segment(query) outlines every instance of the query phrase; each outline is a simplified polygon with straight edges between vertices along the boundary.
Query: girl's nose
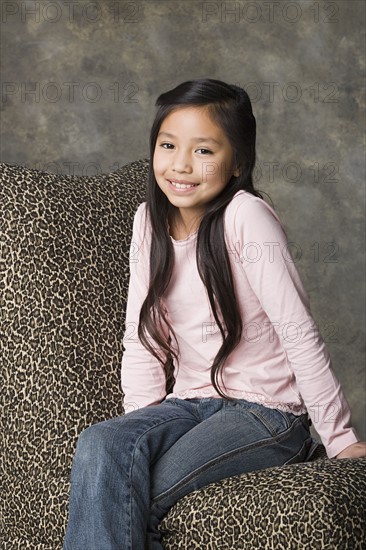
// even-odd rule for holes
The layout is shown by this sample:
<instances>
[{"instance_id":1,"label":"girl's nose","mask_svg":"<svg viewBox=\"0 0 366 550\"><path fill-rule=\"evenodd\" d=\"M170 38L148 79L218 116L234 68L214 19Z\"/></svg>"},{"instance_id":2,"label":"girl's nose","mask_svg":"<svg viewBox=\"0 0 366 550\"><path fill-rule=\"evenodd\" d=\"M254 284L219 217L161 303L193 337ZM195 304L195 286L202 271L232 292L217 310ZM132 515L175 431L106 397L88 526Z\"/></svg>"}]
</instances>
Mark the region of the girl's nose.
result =
<instances>
[{"instance_id":1,"label":"girl's nose","mask_svg":"<svg viewBox=\"0 0 366 550\"><path fill-rule=\"evenodd\" d=\"M178 172L188 172L192 171L192 166L190 161L187 155L183 153L177 153L174 157L172 161L172 170Z\"/></svg>"}]
</instances>

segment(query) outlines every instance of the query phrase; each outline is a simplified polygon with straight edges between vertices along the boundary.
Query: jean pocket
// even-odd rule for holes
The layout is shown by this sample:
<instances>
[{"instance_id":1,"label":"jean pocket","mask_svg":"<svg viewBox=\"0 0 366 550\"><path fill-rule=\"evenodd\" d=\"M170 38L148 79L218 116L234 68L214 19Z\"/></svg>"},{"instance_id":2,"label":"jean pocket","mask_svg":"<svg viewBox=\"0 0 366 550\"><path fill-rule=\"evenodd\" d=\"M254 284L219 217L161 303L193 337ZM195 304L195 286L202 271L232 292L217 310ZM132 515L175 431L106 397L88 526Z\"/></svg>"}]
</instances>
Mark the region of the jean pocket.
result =
<instances>
[{"instance_id":1,"label":"jean pocket","mask_svg":"<svg viewBox=\"0 0 366 550\"><path fill-rule=\"evenodd\" d=\"M289 429L291 425L296 418L295 415L283 412L278 409L272 409L263 405L259 405L255 404L254 406L250 408L250 412L266 427L270 434L274 437L279 434Z\"/></svg>"}]
</instances>

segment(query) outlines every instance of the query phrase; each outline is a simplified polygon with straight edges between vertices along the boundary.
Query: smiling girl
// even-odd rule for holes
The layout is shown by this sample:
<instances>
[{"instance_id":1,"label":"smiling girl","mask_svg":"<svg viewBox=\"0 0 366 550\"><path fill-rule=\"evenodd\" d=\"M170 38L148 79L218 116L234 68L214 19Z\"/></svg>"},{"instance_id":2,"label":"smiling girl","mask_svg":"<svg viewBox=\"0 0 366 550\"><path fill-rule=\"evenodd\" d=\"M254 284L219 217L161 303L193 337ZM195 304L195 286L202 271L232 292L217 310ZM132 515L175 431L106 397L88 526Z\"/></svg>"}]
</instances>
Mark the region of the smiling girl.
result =
<instances>
[{"instance_id":1,"label":"smiling girl","mask_svg":"<svg viewBox=\"0 0 366 550\"><path fill-rule=\"evenodd\" d=\"M186 494L218 480L245 472L309 460L318 444L308 430L312 420L330 458L366 457L366 443L361 442L352 426L350 408L332 368L329 353L313 319L307 294L287 248L287 236L277 213L254 188L252 175L255 163L256 124L248 96L243 89L214 79L187 81L157 98L159 108L151 130L150 147L151 158L146 200L135 214L131 247L139 253L131 256L122 375L125 415L90 426L79 437L72 469L69 523L63 549L68 550L122 550L163 549L158 524L170 508Z\"/></svg>"}]
</instances>

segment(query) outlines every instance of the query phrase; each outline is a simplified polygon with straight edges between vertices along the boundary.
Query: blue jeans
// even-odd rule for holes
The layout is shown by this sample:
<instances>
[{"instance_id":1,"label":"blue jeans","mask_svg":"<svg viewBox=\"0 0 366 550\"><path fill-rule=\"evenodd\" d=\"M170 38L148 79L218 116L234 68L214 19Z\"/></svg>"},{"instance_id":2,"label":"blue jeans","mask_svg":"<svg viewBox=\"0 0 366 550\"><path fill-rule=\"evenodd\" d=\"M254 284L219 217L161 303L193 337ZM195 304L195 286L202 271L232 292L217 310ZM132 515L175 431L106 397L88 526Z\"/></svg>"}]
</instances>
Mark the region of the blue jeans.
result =
<instances>
[{"instance_id":1,"label":"blue jeans","mask_svg":"<svg viewBox=\"0 0 366 550\"><path fill-rule=\"evenodd\" d=\"M80 434L72 466L69 520L63 550L163 550L158 524L171 507L183 496L213 482L250 471L308 460L318 444L310 435L308 414L298 416L242 399L200 398L186 400L173 398L165 400L158 405L141 408L126 415L95 424L87 428Z\"/></svg>"}]
</instances>

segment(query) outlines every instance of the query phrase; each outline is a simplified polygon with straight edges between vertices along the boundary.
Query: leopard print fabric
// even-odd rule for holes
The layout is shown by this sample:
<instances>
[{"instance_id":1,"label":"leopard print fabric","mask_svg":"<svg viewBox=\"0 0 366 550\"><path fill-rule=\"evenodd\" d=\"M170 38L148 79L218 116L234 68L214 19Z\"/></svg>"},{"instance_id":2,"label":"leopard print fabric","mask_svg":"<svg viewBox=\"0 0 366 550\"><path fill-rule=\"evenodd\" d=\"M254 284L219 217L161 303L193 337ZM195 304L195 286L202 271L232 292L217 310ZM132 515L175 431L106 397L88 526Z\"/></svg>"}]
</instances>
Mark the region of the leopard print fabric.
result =
<instances>
[{"instance_id":1,"label":"leopard print fabric","mask_svg":"<svg viewBox=\"0 0 366 550\"><path fill-rule=\"evenodd\" d=\"M148 161L133 163L111 174L92 177L72 177L55 175L3 164L0 171L0 269L2 394L1 435L3 441L0 466L3 483L0 497L4 505L2 516L3 533L0 537L7 549L61 549L66 522L71 464L78 434L88 425L122 414L122 393L120 387L120 370L124 316L128 285L129 251L134 213L144 198Z\"/></svg>"},{"instance_id":2,"label":"leopard print fabric","mask_svg":"<svg viewBox=\"0 0 366 550\"><path fill-rule=\"evenodd\" d=\"M159 527L167 550L174 550L178 547L187 550L215 549L236 550L242 549L249 550L366 550L366 459L353 459L331 460L326 457L324 446L320 446L310 462L266 469L228 478L187 495L174 506L163 519Z\"/></svg>"},{"instance_id":3,"label":"leopard print fabric","mask_svg":"<svg viewBox=\"0 0 366 550\"><path fill-rule=\"evenodd\" d=\"M67 520L71 465L78 435L87 426L123 413L120 374L124 318L128 284L128 259L134 213L144 198L149 161L142 160L130 164L113 173L89 177L61 176L4 164L0 165L0 327L2 376L0 476L3 482L1 490L1 539L4 550L61 550ZM217 483L189 495L177 503L163 520L161 525L166 549L213 548L287 548L362 548L353 541L365 538L356 513L362 514L366 495L363 459L335 461L323 460L243 475ZM320 542L335 541L337 536L348 545L319 546Z\"/></svg>"}]
</instances>

